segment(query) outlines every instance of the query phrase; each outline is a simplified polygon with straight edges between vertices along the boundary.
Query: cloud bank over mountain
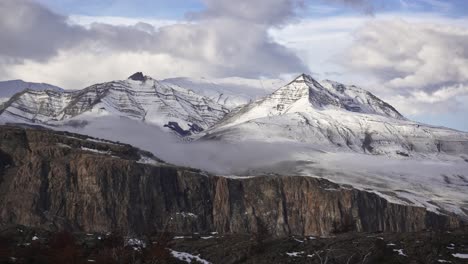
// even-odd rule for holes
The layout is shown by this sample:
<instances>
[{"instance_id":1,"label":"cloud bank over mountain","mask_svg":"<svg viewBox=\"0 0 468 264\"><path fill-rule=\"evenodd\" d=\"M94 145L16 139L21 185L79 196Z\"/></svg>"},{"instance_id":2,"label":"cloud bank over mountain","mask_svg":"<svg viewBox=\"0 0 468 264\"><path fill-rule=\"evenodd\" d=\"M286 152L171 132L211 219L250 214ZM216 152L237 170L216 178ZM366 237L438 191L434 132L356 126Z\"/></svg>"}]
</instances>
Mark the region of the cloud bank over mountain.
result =
<instances>
[{"instance_id":1,"label":"cloud bank over mountain","mask_svg":"<svg viewBox=\"0 0 468 264\"><path fill-rule=\"evenodd\" d=\"M450 25L421 23L412 23L402 20L380 20L367 23L356 32L354 42L346 51L343 60L344 65L357 73L370 75L377 79L387 91L386 92L393 95L392 100L402 107L410 114L417 114L423 112L450 112L463 107L463 102L468 94L468 46L468 28Z\"/></svg>"}]
</instances>

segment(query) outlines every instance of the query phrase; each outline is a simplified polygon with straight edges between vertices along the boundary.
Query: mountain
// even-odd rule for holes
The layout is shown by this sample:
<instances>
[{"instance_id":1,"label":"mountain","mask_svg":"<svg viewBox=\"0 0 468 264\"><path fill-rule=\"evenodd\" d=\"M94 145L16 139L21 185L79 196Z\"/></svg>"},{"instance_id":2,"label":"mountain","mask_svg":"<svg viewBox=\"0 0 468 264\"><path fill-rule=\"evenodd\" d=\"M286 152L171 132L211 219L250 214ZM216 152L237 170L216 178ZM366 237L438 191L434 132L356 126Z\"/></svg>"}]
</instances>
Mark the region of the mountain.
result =
<instances>
[{"instance_id":1,"label":"mountain","mask_svg":"<svg viewBox=\"0 0 468 264\"><path fill-rule=\"evenodd\" d=\"M198 168L224 175L292 175L324 178L332 182L375 193L389 201L400 205L422 207L438 214L456 214L468 220L468 211L465 190L468 185L468 133L418 123L407 119L392 106L365 90L331 81L317 81L307 75L301 75L293 81L261 99L230 110L221 104L173 83L158 81L137 72L126 80L97 84L80 91L68 92L40 91L24 91L12 97L0 112L0 119L9 123L34 122L59 130L66 130L127 143L149 151L171 163ZM160 133L160 129L177 132L179 136L188 136L191 142L172 137L173 133Z\"/></svg>"},{"instance_id":2,"label":"mountain","mask_svg":"<svg viewBox=\"0 0 468 264\"><path fill-rule=\"evenodd\" d=\"M0 126L0 222L2 226L20 225L51 230L66 230L78 232L96 232L103 233L119 231L124 234L145 235L163 232L185 234L218 232L222 234L254 234L264 232L263 237L314 236L328 236L332 234L354 231L361 232L413 232L427 229L442 230L460 227L463 223L457 216L438 214L419 207L391 203L373 193L335 184L323 179L308 177L269 176L241 178L216 176L197 170L180 167L163 162L149 153L124 144L76 134L41 129Z\"/></svg>"},{"instance_id":3,"label":"mountain","mask_svg":"<svg viewBox=\"0 0 468 264\"><path fill-rule=\"evenodd\" d=\"M50 90L42 91L26 90L15 95L6 103L0 112L0 116L6 120L39 123L54 125L61 125L68 120L88 120L98 116L115 115L139 120L172 130L181 136L185 136L202 131L218 122L228 111L224 106L182 87L170 86L137 72L126 80L97 84L81 90L72 92Z\"/></svg>"},{"instance_id":4,"label":"mountain","mask_svg":"<svg viewBox=\"0 0 468 264\"><path fill-rule=\"evenodd\" d=\"M252 79L236 77L211 79L203 78L194 78L180 77L162 80L163 83L170 85L174 85L186 88L205 96L230 109L233 109L265 96L272 92L278 87L282 86L285 82L279 79Z\"/></svg>"},{"instance_id":5,"label":"mountain","mask_svg":"<svg viewBox=\"0 0 468 264\"><path fill-rule=\"evenodd\" d=\"M0 81L0 104L7 101L11 97L15 94L23 91L27 89L31 90L40 91L50 90L57 91L63 91L63 89L59 87L44 83L25 82L21 80L11 80L7 81Z\"/></svg>"},{"instance_id":6,"label":"mountain","mask_svg":"<svg viewBox=\"0 0 468 264\"><path fill-rule=\"evenodd\" d=\"M468 219L468 209L463 189L468 186L468 133L441 127L435 127L411 121L406 118L390 105L368 92L355 86L349 86L330 81L319 82L306 75L301 75L290 83L262 99L251 103L229 114L220 122L202 134L200 141L217 141L255 145L260 142L278 147L268 154L272 160L271 164L262 163L239 174L256 175L270 174L314 176L326 178L336 183L345 184L365 190L370 190L391 201L409 205L421 206L439 213L454 212ZM284 153L282 163L277 160L278 153Z\"/></svg>"},{"instance_id":7,"label":"mountain","mask_svg":"<svg viewBox=\"0 0 468 264\"><path fill-rule=\"evenodd\" d=\"M468 133L461 132L449 129L430 126L410 121L390 105L369 92L354 86L349 86L331 81L318 82L310 76L303 74L288 84L262 99L247 105L231 113L218 124L206 132L204 139L222 139L230 141L239 141L252 140L274 142L280 142L289 141L310 143L324 150L330 150L351 151L364 153L407 156L419 153L428 154L440 153L457 154L468 154Z\"/></svg>"}]
</instances>

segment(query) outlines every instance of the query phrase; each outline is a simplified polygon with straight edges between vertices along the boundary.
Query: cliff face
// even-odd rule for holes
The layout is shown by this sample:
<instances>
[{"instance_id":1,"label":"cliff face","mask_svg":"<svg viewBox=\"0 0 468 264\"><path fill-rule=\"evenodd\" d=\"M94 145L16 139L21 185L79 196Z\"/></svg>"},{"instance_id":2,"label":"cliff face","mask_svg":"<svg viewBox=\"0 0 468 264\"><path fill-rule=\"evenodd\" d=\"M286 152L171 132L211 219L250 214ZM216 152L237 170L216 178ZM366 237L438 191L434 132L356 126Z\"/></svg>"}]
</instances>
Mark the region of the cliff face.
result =
<instances>
[{"instance_id":1,"label":"cliff face","mask_svg":"<svg viewBox=\"0 0 468 264\"><path fill-rule=\"evenodd\" d=\"M457 228L461 223L456 217L433 214L424 209L390 203L374 194L340 186L321 179L306 177L269 176L246 178L230 178L207 175L199 171L166 164L146 153L127 145L96 140L81 135L43 130L1 126L0 131L0 225L18 224L51 229L70 229L76 231L95 232L120 231L139 234L155 231L169 231L179 233L206 232L216 231L222 233L267 233L274 236L299 235L326 235L337 232L356 231L415 231L429 229Z\"/></svg>"}]
</instances>

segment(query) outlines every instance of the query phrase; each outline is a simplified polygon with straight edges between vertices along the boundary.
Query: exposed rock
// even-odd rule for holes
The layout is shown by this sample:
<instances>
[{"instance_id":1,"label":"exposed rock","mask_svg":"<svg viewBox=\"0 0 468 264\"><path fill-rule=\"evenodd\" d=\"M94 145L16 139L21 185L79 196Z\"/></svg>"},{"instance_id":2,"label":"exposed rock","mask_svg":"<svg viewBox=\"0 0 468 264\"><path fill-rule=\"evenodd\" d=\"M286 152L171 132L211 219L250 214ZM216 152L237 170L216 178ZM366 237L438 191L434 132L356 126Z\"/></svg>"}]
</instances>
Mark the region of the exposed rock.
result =
<instances>
[{"instance_id":1,"label":"exposed rock","mask_svg":"<svg viewBox=\"0 0 468 264\"><path fill-rule=\"evenodd\" d=\"M208 175L200 171L165 164L150 154L127 145L89 138L85 136L62 132L2 126L0 132L0 225L18 224L49 229L69 229L73 231L97 232L118 231L138 234L156 231L168 231L177 233L210 232L255 234L261 231L277 237L292 235L322 235L350 231L368 232L379 231L400 232L460 227L461 223L455 216L439 215L422 208L393 204L372 193L342 187L322 179L306 177L270 176L242 178L230 178Z\"/></svg>"},{"instance_id":2,"label":"exposed rock","mask_svg":"<svg viewBox=\"0 0 468 264\"><path fill-rule=\"evenodd\" d=\"M142 72L137 72L135 73L128 78L129 79L136 81L145 81L146 79Z\"/></svg>"}]
</instances>

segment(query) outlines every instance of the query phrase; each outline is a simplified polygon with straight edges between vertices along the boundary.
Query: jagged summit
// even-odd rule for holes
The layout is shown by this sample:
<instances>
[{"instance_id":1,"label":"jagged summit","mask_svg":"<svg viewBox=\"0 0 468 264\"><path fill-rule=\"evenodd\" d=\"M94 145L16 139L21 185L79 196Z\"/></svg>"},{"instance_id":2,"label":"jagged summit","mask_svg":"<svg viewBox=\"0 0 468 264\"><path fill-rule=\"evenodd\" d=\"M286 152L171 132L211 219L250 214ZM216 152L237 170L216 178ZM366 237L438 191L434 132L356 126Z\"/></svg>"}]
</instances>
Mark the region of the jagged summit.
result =
<instances>
[{"instance_id":1,"label":"jagged summit","mask_svg":"<svg viewBox=\"0 0 468 264\"><path fill-rule=\"evenodd\" d=\"M353 86L345 85L337 82L327 81L317 81L312 76L305 74L301 74L292 81L261 100L248 104L235 113L230 115L214 128L215 129L225 126L228 127L243 123L266 118L272 120L277 117L281 117L281 122L289 123L288 119L294 119L300 116L300 120L305 115L319 116L327 113L331 113L359 121L369 118L380 118L379 117L401 120L407 120L396 109L366 90ZM304 121L308 124L309 120Z\"/></svg>"},{"instance_id":2,"label":"jagged summit","mask_svg":"<svg viewBox=\"0 0 468 264\"><path fill-rule=\"evenodd\" d=\"M292 82L317 82L312 76L305 73L303 73L301 74L295 78Z\"/></svg>"},{"instance_id":3,"label":"jagged summit","mask_svg":"<svg viewBox=\"0 0 468 264\"><path fill-rule=\"evenodd\" d=\"M129 77L128 78L128 79L136 81L141 81L143 82L147 80L147 77L141 72L137 72L135 73Z\"/></svg>"},{"instance_id":4,"label":"jagged summit","mask_svg":"<svg viewBox=\"0 0 468 264\"><path fill-rule=\"evenodd\" d=\"M263 100L263 102L269 102L277 110L277 114L282 114L287 110L288 112L295 111L302 111L304 107L311 107L317 109L327 109L332 108L346 110L346 111L381 115L399 119L405 119L397 110L390 105L369 92L353 85L349 86L336 82L327 80L319 82L309 75L305 74L301 74L292 81L286 85L277 90L272 94ZM300 104L300 108L293 105Z\"/></svg>"}]
</instances>

